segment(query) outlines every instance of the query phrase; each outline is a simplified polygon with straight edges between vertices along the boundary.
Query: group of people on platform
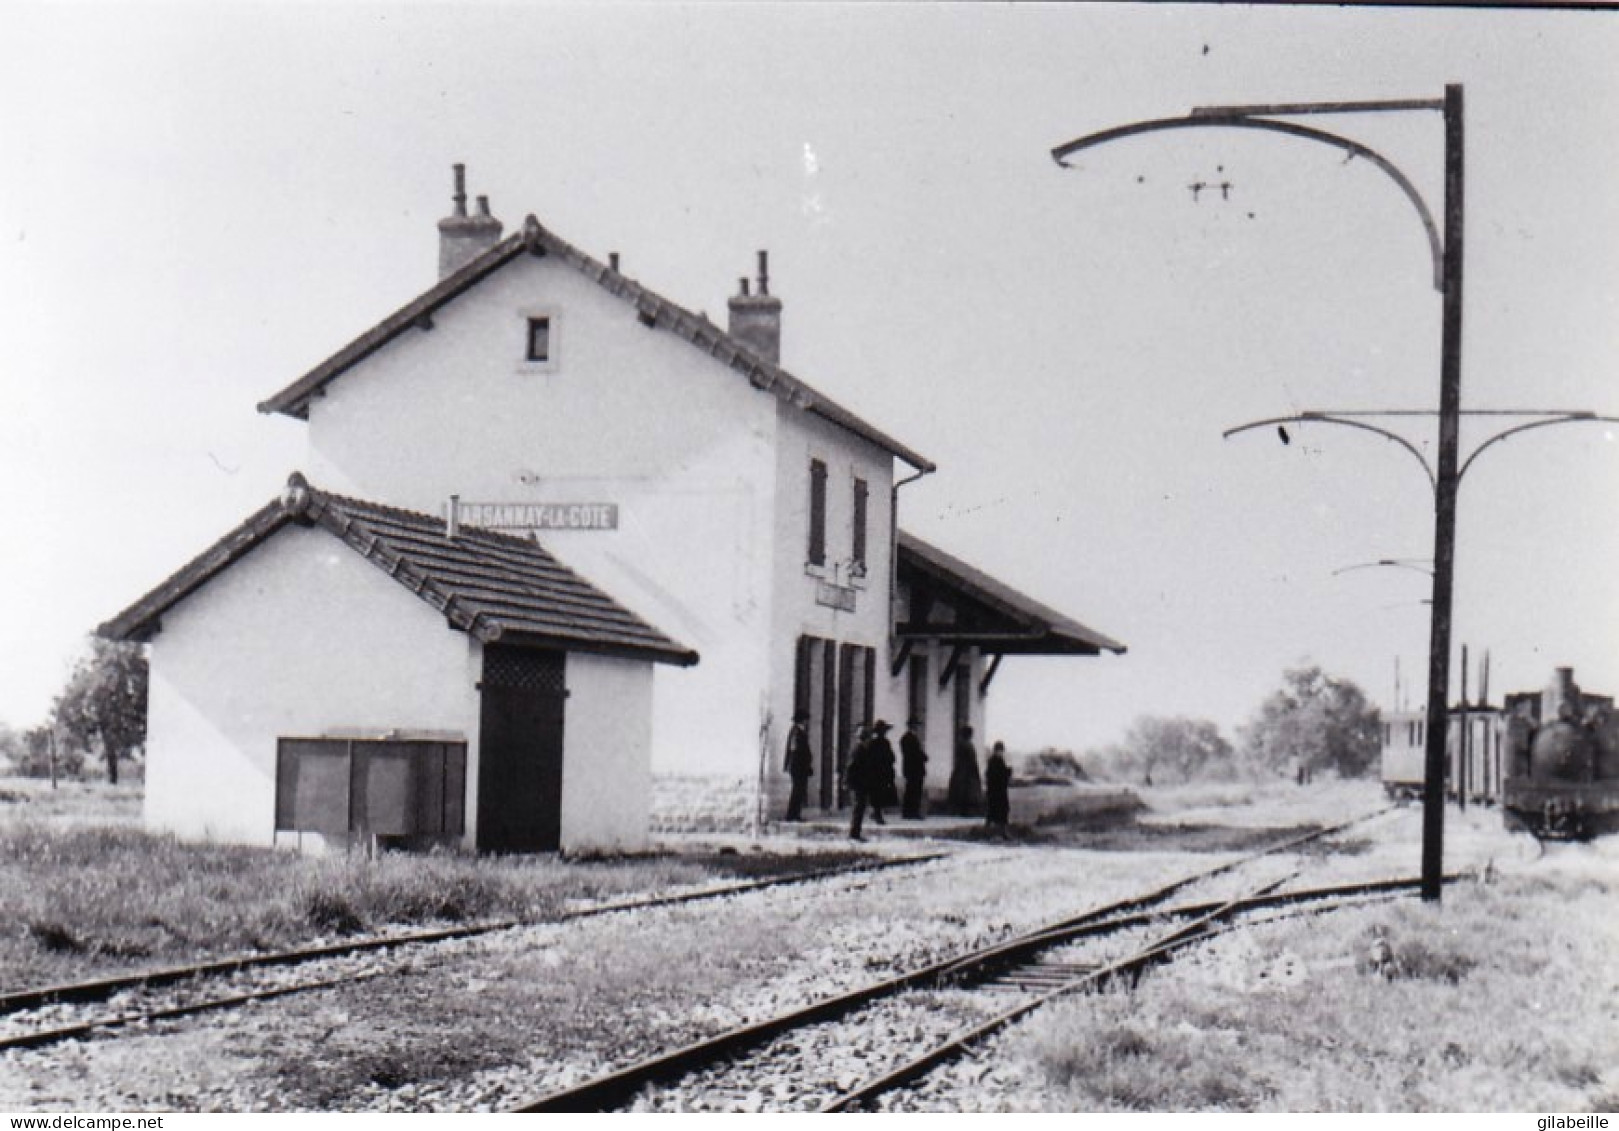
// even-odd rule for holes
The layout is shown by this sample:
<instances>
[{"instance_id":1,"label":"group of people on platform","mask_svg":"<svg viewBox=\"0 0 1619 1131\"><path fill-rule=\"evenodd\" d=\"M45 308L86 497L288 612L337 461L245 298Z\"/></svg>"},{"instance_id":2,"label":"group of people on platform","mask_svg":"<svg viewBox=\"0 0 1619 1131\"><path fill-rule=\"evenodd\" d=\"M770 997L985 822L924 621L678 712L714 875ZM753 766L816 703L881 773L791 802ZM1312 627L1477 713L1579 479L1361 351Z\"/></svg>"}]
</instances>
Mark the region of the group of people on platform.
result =
<instances>
[{"instance_id":1,"label":"group of people on platform","mask_svg":"<svg viewBox=\"0 0 1619 1131\"><path fill-rule=\"evenodd\" d=\"M875 824L886 824L884 809L899 805L903 819L918 820L923 816L926 769L929 759L920 737L921 721L912 717L901 740L898 767L904 780L903 795L899 792L895 752L887 736L892 727L883 719L858 726L850 757L843 771L843 783L852 801L850 839L860 840L868 808ZM988 827L1004 830L1009 823L1009 788L1011 777L1003 743L995 742L981 779L972 726L961 727L955 748L946 801L947 812L959 816L984 815ZM808 732L809 712L796 711L786 744L785 769L792 783L785 819L793 823L801 820L815 763Z\"/></svg>"}]
</instances>

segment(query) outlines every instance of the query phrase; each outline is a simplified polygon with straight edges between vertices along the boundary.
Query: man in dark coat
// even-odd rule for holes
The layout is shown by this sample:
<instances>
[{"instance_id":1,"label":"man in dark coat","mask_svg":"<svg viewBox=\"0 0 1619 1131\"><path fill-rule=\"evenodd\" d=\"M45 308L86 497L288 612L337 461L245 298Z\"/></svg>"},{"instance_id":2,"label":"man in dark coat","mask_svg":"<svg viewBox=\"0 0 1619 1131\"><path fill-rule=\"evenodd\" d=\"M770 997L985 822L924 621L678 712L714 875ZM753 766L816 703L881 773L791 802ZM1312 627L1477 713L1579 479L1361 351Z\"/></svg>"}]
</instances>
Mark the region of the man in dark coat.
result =
<instances>
[{"instance_id":1,"label":"man in dark coat","mask_svg":"<svg viewBox=\"0 0 1619 1131\"><path fill-rule=\"evenodd\" d=\"M1004 831L1009 823L1009 786L1012 774L1005 758L1004 743L996 742L985 768L986 827Z\"/></svg>"},{"instance_id":2,"label":"man in dark coat","mask_svg":"<svg viewBox=\"0 0 1619 1131\"><path fill-rule=\"evenodd\" d=\"M918 733L921 726L920 720L914 717L907 720L907 729L900 741L901 765L905 782L903 798L902 815L905 819L920 819L928 758Z\"/></svg>"},{"instance_id":3,"label":"man in dark coat","mask_svg":"<svg viewBox=\"0 0 1619 1131\"><path fill-rule=\"evenodd\" d=\"M848 762L844 769L843 782L852 799L852 808L849 838L858 841L863 839L862 832L863 821L876 775L872 762L869 729L863 724L856 729L854 745Z\"/></svg>"},{"instance_id":4,"label":"man in dark coat","mask_svg":"<svg viewBox=\"0 0 1619 1131\"><path fill-rule=\"evenodd\" d=\"M899 800L896 783L896 760L893 748L886 736L892 727L885 721L879 718L871 725L868 749L874 780L868 794L875 822L880 825L886 823L882 809L897 804Z\"/></svg>"},{"instance_id":5,"label":"man in dark coat","mask_svg":"<svg viewBox=\"0 0 1619 1131\"><path fill-rule=\"evenodd\" d=\"M802 809L807 799L808 783L814 768L814 761L808 738L807 727L809 716L807 711L799 710L794 714L786 745L785 769L791 780L791 789L785 819L790 822L802 821Z\"/></svg>"}]
</instances>

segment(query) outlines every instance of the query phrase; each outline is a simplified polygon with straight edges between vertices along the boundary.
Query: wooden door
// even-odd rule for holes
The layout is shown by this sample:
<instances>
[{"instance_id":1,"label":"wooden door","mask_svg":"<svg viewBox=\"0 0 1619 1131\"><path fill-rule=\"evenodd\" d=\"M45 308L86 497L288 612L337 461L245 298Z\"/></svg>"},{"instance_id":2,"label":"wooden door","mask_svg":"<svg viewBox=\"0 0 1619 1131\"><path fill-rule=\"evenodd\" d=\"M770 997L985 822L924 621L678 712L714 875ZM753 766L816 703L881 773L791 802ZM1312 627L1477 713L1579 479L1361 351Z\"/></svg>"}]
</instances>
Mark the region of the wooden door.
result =
<instances>
[{"instance_id":1,"label":"wooden door","mask_svg":"<svg viewBox=\"0 0 1619 1131\"><path fill-rule=\"evenodd\" d=\"M817 660L812 661L811 669L818 672L811 699L811 732L818 740L817 752L820 768L820 804L823 809L835 808L838 769L836 755L836 712L837 708L836 649L832 641L816 640L814 647Z\"/></svg>"},{"instance_id":2,"label":"wooden door","mask_svg":"<svg viewBox=\"0 0 1619 1131\"><path fill-rule=\"evenodd\" d=\"M477 845L481 852L556 851L560 846L565 691L565 658L564 653L490 645L485 648L481 701L481 719Z\"/></svg>"}]
</instances>

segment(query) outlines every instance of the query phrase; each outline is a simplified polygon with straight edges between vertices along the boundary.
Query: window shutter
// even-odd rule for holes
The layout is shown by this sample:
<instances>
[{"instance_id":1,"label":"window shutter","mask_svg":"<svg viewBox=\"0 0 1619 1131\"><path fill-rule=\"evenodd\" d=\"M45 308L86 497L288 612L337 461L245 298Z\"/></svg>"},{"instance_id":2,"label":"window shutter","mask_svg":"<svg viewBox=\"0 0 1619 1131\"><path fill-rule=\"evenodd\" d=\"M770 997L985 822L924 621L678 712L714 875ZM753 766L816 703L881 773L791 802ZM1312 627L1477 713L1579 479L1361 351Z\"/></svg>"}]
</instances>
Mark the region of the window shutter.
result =
<instances>
[{"instance_id":1,"label":"window shutter","mask_svg":"<svg viewBox=\"0 0 1619 1131\"><path fill-rule=\"evenodd\" d=\"M812 641L809 636L800 636L797 643L794 692L794 710L807 712L810 708L811 690Z\"/></svg>"},{"instance_id":2,"label":"window shutter","mask_svg":"<svg viewBox=\"0 0 1619 1131\"><path fill-rule=\"evenodd\" d=\"M808 552L808 561L815 565L823 565L825 561L826 535L826 492L827 466L822 460L811 460L810 471L810 522Z\"/></svg>"},{"instance_id":3,"label":"window shutter","mask_svg":"<svg viewBox=\"0 0 1619 1131\"><path fill-rule=\"evenodd\" d=\"M852 552L852 561L861 567L865 566L867 559L867 519L868 485L865 480L856 478L854 482L854 518Z\"/></svg>"}]
</instances>

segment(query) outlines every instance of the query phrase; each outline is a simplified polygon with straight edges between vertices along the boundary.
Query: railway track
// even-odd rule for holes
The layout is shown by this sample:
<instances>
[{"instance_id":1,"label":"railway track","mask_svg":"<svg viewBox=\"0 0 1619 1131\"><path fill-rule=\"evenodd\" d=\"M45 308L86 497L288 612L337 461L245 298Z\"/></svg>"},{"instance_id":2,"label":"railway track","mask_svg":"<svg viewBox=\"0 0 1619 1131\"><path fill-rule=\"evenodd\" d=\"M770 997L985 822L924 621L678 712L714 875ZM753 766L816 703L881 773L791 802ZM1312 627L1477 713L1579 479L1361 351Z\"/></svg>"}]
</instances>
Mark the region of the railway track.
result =
<instances>
[{"instance_id":1,"label":"railway track","mask_svg":"<svg viewBox=\"0 0 1619 1131\"><path fill-rule=\"evenodd\" d=\"M1280 880L1241 897L1165 908L1166 900L1188 887L1270 855L1297 848L1385 813L1387 809L1286 841L1219 866L1194 873L1146 893L1060 920L1014 938L712 1037L575 1086L550 1093L513 1110L523 1113L623 1110L691 1077L737 1069L746 1077L752 1065L736 1061L743 1052L764 1059L773 1043L785 1044L797 1056L809 1032L820 1026L844 1027L848 1017L882 1007L908 993L976 983L1015 986L1020 978L1039 982L1039 1000L1140 969L1208 936L1211 925L1236 915L1313 902L1389 897L1417 888L1418 880L1402 879L1272 895ZM1169 919L1188 921L1122 962L1076 964L1042 957L1087 938L1102 938L1143 930ZM939 1059L918 1067L928 1057L948 1058L982 1037L975 1028L957 1038L958 1026L903 1070L924 1071ZM868 1093L840 1088L821 1110L842 1110L899 1084L884 1078ZM736 1092L736 1088L710 1081L696 1085L698 1091ZM758 1093L746 1091L742 1110L751 1110ZM1016 1011L996 1028L1023 1014Z\"/></svg>"},{"instance_id":2,"label":"railway track","mask_svg":"<svg viewBox=\"0 0 1619 1131\"><path fill-rule=\"evenodd\" d=\"M12 1028L27 1022L28 1029L0 1034L0 1050L37 1048L69 1040L93 1038L126 1029L305 992L337 988L400 972L399 968L378 968L374 957L368 967L361 959L367 953L467 938L533 924L496 922L178 967L0 996L0 1015L13 1011ZM1187 887L1269 855L1295 849L1387 812L1380 810L1344 823L1292 838L1169 883L1156 890L1043 927L1044 932L1067 929L1084 938L1087 926L1100 934L1125 930L1166 914L1146 912ZM727 897L753 891L917 866L948 857L950 853L935 853L750 881L664 896L614 902L568 912L561 921ZM919 972L869 991L859 991L797 1015L794 1024L803 1025L818 1015L827 1020L869 1001L924 982L930 974L959 976L944 970ZM319 976L287 984L241 987L243 978L264 967L295 966L318 961L323 965ZM721 1058L770 1038L770 1023L728 1035L730 1052L714 1053ZM133 997L93 1016L60 1016L77 1012L66 1006L106 1002L118 995ZM522 1110L595 1110L577 1096L560 1107L546 1106L545 1099ZM168 987L160 1001L140 1001L140 995ZM1201 904L1173 911L1176 916L1195 914ZM20 1016L29 1010L59 1015L36 1018ZM686 1049L688 1066L699 1060ZM199 996L185 998L184 991L199 990Z\"/></svg>"},{"instance_id":3,"label":"railway track","mask_svg":"<svg viewBox=\"0 0 1619 1131\"><path fill-rule=\"evenodd\" d=\"M206 962L0 994L0 1017L60 1005L95 1004L126 994L136 994L172 987L188 987L263 970L339 960L406 947L466 939L536 924L522 920L504 920L457 927L355 940L336 944ZM331 989L376 977L386 971L356 968L335 976L251 989L234 988L188 1000L143 1007L137 1004L115 1013L0 1035L0 1051L39 1047L157 1021L168 1020L316 990ZM616 913L718 899L756 891L917 866L943 859L949 854L935 852L746 881L666 895L614 901L562 913L561 923Z\"/></svg>"},{"instance_id":4,"label":"railway track","mask_svg":"<svg viewBox=\"0 0 1619 1131\"><path fill-rule=\"evenodd\" d=\"M1135 982L1148 967L1170 961L1179 952L1241 927L1235 917L1313 901L1315 914L1370 900L1419 891L1419 877L1269 896L1262 888L1247 896L1219 903L1173 909L1169 917L1190 916L1188 922L1154 938L1123 957L1103 962L1048 962L1038 956L985 979L979 989L1014 993L1022 1000L964 1031L952 1034L899 1066L829 1098L816 1110L827 1113L867 1109L882 1095L902 1089L947 1062L966 1055L987 1039L1058 998L1102 987L1115 980Z\"/></svg>"},{"instance_id":5,"label":"railway track","mask_svg":"<svg viewBox=\"0 0 1619 1131\"><path fill-rule=\"evenodd\" d=\"M632 1110L749 1110L748 1097L758 1095L757 1081L767 1077L798 1077L810 1083L791 1098L791 1110L840 1111L863 1107L882 1094L904 1086L1056 997L1129 977L1215 935L1223 922L1241 915L1312 904L1320 911L1419 891L1420 879L1405 878L1273 894L1254 891L1236 898L1117 915L1056 930L1043 930L703 1041L514 1108L520 1113ZM825 1058L819 1050L847 1045L869 1030L920 1041L924 1049L893 1069L865 1083L817 1079L814 1063ZM1136 946L1123 956L1103 961L1045 960L1037 952L1058 952L1080 941L1143 932L1168 922L1181 924ZM978 1001L941 1006L940 991L958 992L976 989ZM992 1004L1010 994L1024 998L1011 1008ZM889 1016L872 1019L867 1016L886 1010Z\"/></svg>"}]
</instances>

